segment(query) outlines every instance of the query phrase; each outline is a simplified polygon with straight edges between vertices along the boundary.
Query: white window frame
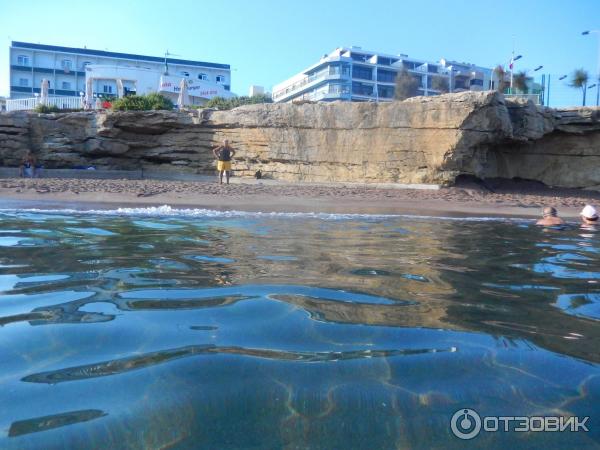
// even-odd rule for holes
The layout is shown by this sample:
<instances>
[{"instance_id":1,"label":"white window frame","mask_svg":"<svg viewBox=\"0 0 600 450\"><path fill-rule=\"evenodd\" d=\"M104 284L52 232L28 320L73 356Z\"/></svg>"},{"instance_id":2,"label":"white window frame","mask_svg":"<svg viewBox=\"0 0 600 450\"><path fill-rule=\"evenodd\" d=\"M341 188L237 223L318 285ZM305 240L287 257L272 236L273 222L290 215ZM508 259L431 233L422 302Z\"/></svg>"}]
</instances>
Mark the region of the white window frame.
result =
<instances>
[{"instance_id":1,"label":"white window frame","mask_svg":"<svg viewBox=\"0 0 600 450\"><path fill-rule=\"evenodd\" d=\"M71 83L67 81L62 81L61 86L62 90L71 90Z\"/></svg>"},{"instance_id":2,"label":"white window frame","mask_svg":"<svg viewBox=\"0 0 600 450\"><path fill-rule=\"evenodd\" d=\"M208 75L205 73L201 73L199 74L198 75L198 79L204 81L208 81Z\"/></svg>"},{"instance_id":3,"label":"white window frame","mask_svg":"<svg viewBox=\"0 0 600 450\"><path fill-rule=\"evenodd\" d=\"M71 70L73 65L72 60L68 59L63 59L61 62L61 68L67 70Z\"/></svg>"},{"instance_id":4,"label":"white window frame","mask_svg":"<svg viewBox=\"0 0 600 450\"><path fill-rule=\"evenodd\" d=\"M91 61L84 61L82 64L82 69L84 69L85 71L86 66L94 63L90 62Z\"/></svg>"},{"instance_id":5,"label":"white window frame","mask_svg":"<svg viewBox=\"0 0 600 450\"><path fill-rule=\"evenodd\" d=\"M17 58L17 65L24 66L30 66L30 57L27 55L18 55Z\"/></svg>"},{"instance_id":6,"label":"white window frame","mask_svg":"<svg viewBox=\"0 0 600 450\"><path fill-rule=\"evenodd\" d=\"M217 75L216 78L216 83L225 83L225 76L223 75Z\"/></svg>"},{"instance_id":7,"label":"white window frame","mask_svg":"<svg viewBox=\"0 0 600 450\"><path fill-rule=\"evenodd\" d=\"M186 71L181 71L180 74L185 77L190 77L190 73Z\"/></svg>"},{"instance_id":8,"label":"white window frame","mask_svg":"<svg viewBox=\"0 0 600 450\"><path fill-rule=\"evenodd\" d=\"M103 93L108 94L112 94L112 86L110 85L103 85Z\"/></svg>"}]
</instances>

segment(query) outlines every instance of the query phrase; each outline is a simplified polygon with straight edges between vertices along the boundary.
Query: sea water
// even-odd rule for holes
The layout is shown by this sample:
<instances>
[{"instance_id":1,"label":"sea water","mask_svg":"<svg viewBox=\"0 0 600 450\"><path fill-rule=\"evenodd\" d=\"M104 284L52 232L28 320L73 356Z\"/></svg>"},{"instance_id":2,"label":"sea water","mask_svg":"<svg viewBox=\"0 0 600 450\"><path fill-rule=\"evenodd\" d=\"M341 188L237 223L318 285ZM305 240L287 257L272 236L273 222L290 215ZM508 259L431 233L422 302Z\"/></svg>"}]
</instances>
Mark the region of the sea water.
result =
<instances>
[{"instance_id":1,"label":"sea water","mask_svg":"<svg viewBox=\"0 0 600 450\"><path fill-rule=\"evenodd\" d=\"M572 224L563 229L543 229L526 220L436 218L310 214L261 214L163 208L109 211L5 211L0 213L0 449L106 448L305 449L486 448L591 448L600 446L600 231ZM587 430L517 432L523 421L493 430L493 417L555 417L582 420ZM456 436L451 423L453 415L464 418L467 410L471 421L476 413L484 425L469 441ZM460 422L463 438L477 425L476 421Z\"/></svg>"}]
</instances>

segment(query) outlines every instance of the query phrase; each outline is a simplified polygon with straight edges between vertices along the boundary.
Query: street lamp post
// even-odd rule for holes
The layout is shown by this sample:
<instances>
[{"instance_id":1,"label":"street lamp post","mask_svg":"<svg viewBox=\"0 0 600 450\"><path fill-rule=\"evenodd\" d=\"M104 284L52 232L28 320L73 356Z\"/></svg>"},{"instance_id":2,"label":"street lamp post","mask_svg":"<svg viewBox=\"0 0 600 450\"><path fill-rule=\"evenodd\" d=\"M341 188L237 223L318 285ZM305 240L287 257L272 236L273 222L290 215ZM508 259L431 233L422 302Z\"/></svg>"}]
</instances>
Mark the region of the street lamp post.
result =
<instances>
[{"instance_id":1,"label":"street lamp post","mask_svg":"<svg viewBox=\"0 0 600 450\"><path fill-rule=\"evenodd\" d=\"M513 51L511 61L509 66L510 68L510 81L511 95L513 92L513 76L514 62L522 58L522 55L518 55L515 57L514 53L514 49Z\"/></svg>"},{"instance_id":2,"label":"street lamp post","mask_svg":"<svg viewBox=\"0 0 600 450\"><path fill-rule=\"evenodd\" d=\"M597 77L598 83L596 83L597 89L597 91L596 106L600 106L600 30L590 30L580 33L583 35L589 35L593 33L597 35L598 39L598 47L597 68Z\"/></svg>"}]
</instances>

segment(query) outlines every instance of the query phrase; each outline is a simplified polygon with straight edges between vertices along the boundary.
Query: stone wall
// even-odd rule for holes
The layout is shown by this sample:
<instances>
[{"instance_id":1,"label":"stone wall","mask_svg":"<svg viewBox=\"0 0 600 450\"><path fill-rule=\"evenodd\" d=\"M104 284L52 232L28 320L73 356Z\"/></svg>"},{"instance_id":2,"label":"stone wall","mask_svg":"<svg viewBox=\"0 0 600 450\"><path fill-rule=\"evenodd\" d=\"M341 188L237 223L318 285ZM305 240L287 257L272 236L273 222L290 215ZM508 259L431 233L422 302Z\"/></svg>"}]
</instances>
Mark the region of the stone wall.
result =
<instances>
[{"instance_id":1,"label":"stone wall","mask_svg":"<svg viewBox=\"0 0 600 450\"><path fill-rule=\"evenodd\" d=\"M383 103L323 103L250 105L227 111L204 110L185 112L87 112L60 114L8 113L0 114L0 165L15 166L28 150L32 150L40 162L49 168L65 168L89 164L104 169L145 169L199 173L213 173L215 165L210 148L227 138L237 150L234 166L237 175L250 176L260 169L266 177L285 180L419 183L450 184L459 174L470 174L480 177L516 177L539 180L551 185L570 187L600 186L600 114L595 108L560 110L535 107L532 103L508 102L496 92L467 92L433 97L416 97L403 102Z\"/></svg>"}]
</instances>

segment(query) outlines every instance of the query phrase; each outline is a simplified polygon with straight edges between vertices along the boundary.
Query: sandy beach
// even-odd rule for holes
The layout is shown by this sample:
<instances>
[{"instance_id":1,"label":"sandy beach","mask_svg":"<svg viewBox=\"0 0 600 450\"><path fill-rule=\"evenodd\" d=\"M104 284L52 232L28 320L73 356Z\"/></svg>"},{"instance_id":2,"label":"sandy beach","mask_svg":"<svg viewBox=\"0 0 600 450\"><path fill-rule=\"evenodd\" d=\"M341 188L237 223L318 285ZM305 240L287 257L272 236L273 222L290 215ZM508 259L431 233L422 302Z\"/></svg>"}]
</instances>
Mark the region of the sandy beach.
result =
<instances>
[{"instance_id":1,"label":"sandy beach","mask_svg":"<svg viewBox=\"0 0 600 450\"><path fill-rule=\"evenodd\" d=\"M216 182L139 180L57 179L46 178L38 179L0 178L0 202L2 208L19 208L32 207L45 209L62 208L84 209L166 205L180 207L271 212L311 212L472 216L498 216L531 217L539 216L541 207L548 205L558 208L563 217L574 219L586 203L600 204L600 192L569 189L553 189L532 182L498 182L485 185L472 181L461 182L457 186L432 190L386 188L367 186L326 185L276 182L263 182L238 178L230 185L220 185Z\"/></svg>"}]
</instances>

